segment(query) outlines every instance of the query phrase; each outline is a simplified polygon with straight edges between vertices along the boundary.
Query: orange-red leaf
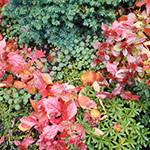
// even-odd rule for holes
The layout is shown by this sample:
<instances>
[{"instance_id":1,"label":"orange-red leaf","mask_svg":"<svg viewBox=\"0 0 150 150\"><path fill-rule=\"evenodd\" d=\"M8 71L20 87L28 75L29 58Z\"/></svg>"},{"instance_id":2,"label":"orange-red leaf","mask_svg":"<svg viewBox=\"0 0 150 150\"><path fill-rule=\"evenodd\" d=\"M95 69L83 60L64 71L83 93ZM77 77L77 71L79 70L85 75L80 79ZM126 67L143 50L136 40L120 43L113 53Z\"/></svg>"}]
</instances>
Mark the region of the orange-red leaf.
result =
<instances>
[{"instance_id":1,"label":"orange-red leaf","mask_svg":"<svg viewBox=\"0 0 150 150\"><path fill-rule=\"evenodd\" d=\"M22 82L26 82L33 77L32 73L28 70L26 69L24 70L22 70L19 72L21 79Z\"/></svg>"},{"instance_id":2,"label":"orange-red leaf","mask_svg":"<svg viewBox=\"0 0 150 150\"><path fill-rule=\"evenodd\" d=\"M116 123L113 127L113 129L117 131L118 132L122 129L121 126L120 128L118 123Z\"/></svg>"},{"instance_id":3,"label":"orange-red leaf","mask_svg":"<svg viewBox=\"0 0 150 150\"><path fill-rule=\"evenodd\" d=\"M10 74L9 74L6 79L8 81L6 82L12 83L13 81L13 76Z\"/></svg>"},{"instance_id":4,"label":"orange-red leaf","mask_svg":"<svg viewBox=\"0 0 150 150\"><path fill-rule=\"evenodd\" d=\"M33 95L36 94L36 90L35 86L27 84L26 86L27 92Z\"/></svg>"},{"instance_id":5,"label":"orange-red leaf","mask_svg":"<svg viewBox=\"0 0 150 150\"><path fill-rule=\"evenodd\" d=\"M50 52L47 58L50 62L53 62L54 61L54 57L52 56L51 56Z\"/></svg>"},{"instance_id":6,"label":"orange-red leaf","mask_svg":"<svg viewBox=\"0 0 150 150\"><path fill-rule=\"evenodd\" d=\"M21 89L26 87L26 84L20 81L17 80L15 81L13 86L18 89Z\"/></svg>"},{"instance_id":7,"label":"orange-red leaf","mask_svg":"<svg viewBox=\"0 0 150 150\"><path fill-rule=\"evenodd\" d=\"M84 109L86 109L91 100L90 99L89 97L85 96L81 95L83 96L80 96L79 101L80 106Z\"/></svg>"},{"instance_id":8,"label":"orange-red leaf","mask_svg":"<svg viewBox=\"0 0 150 150\"><path fill-rule=\"evenodd\" d=\"M91 84L95 81L97 80L97 76L96 72L92 71L87 71L89 72L84 72L86 73L82 74L81 79L82 82L86 82L87 84Z\"/></svg>"},{"instance_id":9,"label":"orange-red leaf","mask_svg":"<svg viewBox=\"0 0 150 150\"><path fill-rule=\"evenodd\" d=\"M34 102L35 101L30 98L29 101L30 99L31 106L35 109L33 110L37 111L37 104Z\"/></svg>"},{"instance_id":10,"label":"orange-red leaf","mask_svg":"<svg viewBox=\"0 0 150 150\"><path fill-rule=\"evenodd\" d=\"M2 136L0 139L0 145L4 142L5 138L5 136Z\"/></svg>"}]
</instances>

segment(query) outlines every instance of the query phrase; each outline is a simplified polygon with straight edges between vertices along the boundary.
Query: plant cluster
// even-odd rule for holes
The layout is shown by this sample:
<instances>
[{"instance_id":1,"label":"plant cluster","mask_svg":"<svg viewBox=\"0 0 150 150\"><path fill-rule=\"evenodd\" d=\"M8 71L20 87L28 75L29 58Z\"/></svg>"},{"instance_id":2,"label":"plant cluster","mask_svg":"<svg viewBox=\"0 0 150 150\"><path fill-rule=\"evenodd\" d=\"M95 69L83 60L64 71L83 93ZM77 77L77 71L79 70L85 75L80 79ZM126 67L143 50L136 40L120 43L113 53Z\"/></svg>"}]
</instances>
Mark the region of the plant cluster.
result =
<instances>
[{"instance_id":1,"label":"plant cluster","mask_svg":"<svg viewBox=\"0 0 150 150\"><path fill-rule=\"evenodd\" d=\"M69 50L60 50L56 48L55 48L50 51L51 55L52 61L49 61L49 63L48 67L52 69L51 70L50 75L54 78L59 80L61 79L65 79L65 74L64 73L66 69L70 71L67 72L78 70L78 72L79 74L79 71L86 70L90 68L91 68L90 65L92 61L95 51L92 47L91 43L93 43L93 44L98 40L98 36L95 36L93 37L89 35L86 37L87 36L83 36L79 38L74 40L74 46L72 45L67 49Z\"/></svg>"},{"instance_id":2,"label":"plant cluster","mask_svg":"<svg viewBox=\"0 0 150 150\"><path fill-rule=\"evenodd\" d=\"M140 78L149 73L150 68L149 64L150 64L149 60L150 56L149 49L149 28L150 24L149 19L150 14L149 9L149 5L147 9L142 12L134 12L120 18L114 21L112 25L108 28L106 24L102 24L103 33L105 34L106 40L103 42L96 42L93 46L97 51L96 55L93 60L91 66L94 67L99 64L100 68L99 78L99 84L106 87L106 89L110 87L110 92L106 91L97 93L96 97L103 98L111 98L116 95L120 95L124 99L133 99L137 100L140 96L134 95L127 89L131 89L131 87L134 83L136 78Z\"/></svg>"},{"instance_id":3,"label":"plant cluster","mask_svg":"<svg viewBox=\"0 0 150 150\"><path fill-rule=\"evenodd\" d=\"M84 1L81 0L77 1L68 0L58 1L50 0L44 1L40 1L34 0L30 1L10 0L10 3L3 8L3 12L2 14L5 18L2 23L3 26L10 24L12 26L8 28L11 35L15 35L15 34L19 36L19 42L29 44L27 43L34 42L37 44L42 44L51 43L58 47L59 49L65 46L68 48L75 38L76 38L75 33L79 31L77 30L84 31L89 29L94 32L99 30L96 29L100 29L100 24L103 22L108 23L112 22L115 18L115 10L119 5L119 4L123 3L122 5L126 4L128 6L134 4L135 0L130 1L128 0L115 0L117 1L109 0L101 0L95 1L97 0L88 1L90 0ZM86 30L80 30L85 28Z\"/></svg>"},{"instance_id":4,"label":"plant cluster","mask_svg":"<svg viewBox=\"0 0 150 150\"><path fill-rule=\"evenodd\" d=\"M15 40L10 40L6 42L2 37L0 40L0 88L0 93L3 97L1 104L6 107L5 103L9 103L9 109L3 111L6 117L6 112L13 113L15 100L11 102L11 99L20 96L22 92L30 102L34 110L31 114L25 113L29 116L24 116L20 120L20 124L17 123L19 129L24 132L27 136L23 136L20 138L15 138L14 144L24 150L32 148L33 142L41 150L48 149L72 150L101 149L140 149L149 147L149 126L141 115L150 115L145 111L149 109L147 100L149 97L149 80L143 82L139 79L149 75L150 70L149 63L149 41L148 37L149 33L149 24L150 6L148 1L135 3L139 6L145 5L146 9L142 12L136 11L120 18L114 22L109 29L103 22L102 27L107 39L103 42L96 42L93 47L98 50L93 62L92 66L100 64L100 70L96 72L91 70L83 73L80 79L83 83L79 86L70 85L70 81L63 83L61 81L53 82L49 72L48 64L44 59L46 52L21 46L22 47L18 48ZM74 42L78 45L79 55L83 53L84 43L76 40ZM17 4L33 4L34 1L16 1ZM50 61L55 63L59 66L60 62L55 62L53 54L47 57ZM58 51L54 54L64 57L65 51L62 54L56 49L54 50ZM9 120L7 130L15 125L15 120L13 126ZM0 145L4 140L4 136L0 135ZM48 7L46 2L41 2L40 3ZM23 7L17 11L24 11ZM8 119L12 119L10 113ZM6 120L0 117L0 121ZM60 0L55 2L60 4ZM30 93L26 94L25 90ZM139 97L144 94L143 98ZM117 95L121 96L120 100ZM70 53L66 51L66 55ZM1 132L6 133L6 130ZM4 95L6 91L7 95ZM84 39L87 43L89 42ZM76 57L78 57L75 52ZM24 138L21 143L22 138ZM22 19L24 14L23 12Z\"/></svg>"},{"instance_id":5,"label":"plant cluster","mask_svg":"<svg viewBox=\"0 0 150 150\"><path fill-rule=\"evenodd\" d=\"M17 41L21 44L22 43L29 45L40 45L40 49L46 49L48 55L49 52L52 56L48 66L51 67L51 77L59 79L64 79L63 71L61 72L62 69L65 70L68 68L77 70L88 69L90 66L91 60L93 57L94 50L91 46L100 35L100 39L102 39L101 32L97 32L100 30L100 24L103 22L110 24L116 17L115 13L116 9L119 9L119 5L126 6L132 5L135 0L130 1L128 0L122 0L112 1L108 0L88 1L74 1L70 0L58 1L41 1L33 0L29 2L27 1L17 1L11 0L10 3L3 8L2 16L3 16L2 26L5 27L4 29L5 38L9 38L11 36L15 36L19 37ZM7 34L5 35L5 31ZM92 36L97 35L99 36Z\"/></svg>"}]
</instances>

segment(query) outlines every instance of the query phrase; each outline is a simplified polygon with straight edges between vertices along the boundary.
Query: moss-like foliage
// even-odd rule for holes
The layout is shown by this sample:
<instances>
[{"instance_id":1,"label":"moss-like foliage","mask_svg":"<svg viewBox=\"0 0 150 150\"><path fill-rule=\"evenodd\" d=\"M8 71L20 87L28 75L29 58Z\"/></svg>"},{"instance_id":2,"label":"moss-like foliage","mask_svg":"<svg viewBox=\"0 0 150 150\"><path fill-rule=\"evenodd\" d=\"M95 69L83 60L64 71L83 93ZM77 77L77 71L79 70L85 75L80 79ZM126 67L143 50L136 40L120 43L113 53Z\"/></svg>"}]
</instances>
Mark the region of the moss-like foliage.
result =
<instances>
[{"instance_id":1,"label":"moss-like foliage","mask_svg":"<svg viewBox=\"0 0 150 150\"><path fill-rule=\"evenodd\" d=\"M111 150L115 149L126 150L131 149L135 150L148 149L150 145L149 141L150 139L150 129L145 127L142 123L136 120L136 119L140 114L143 109L143 107L146 107L146 105L142 106L140 101L134 102L136 101L126 101L128 100L123 101L122 99L114 98L116 99L108 100L103 100L104 105L106 109L106 114L108 117L104 120L99 122L97 126L96 127L101 130L104 134L103 136L98 136L93 134L94 132L92 128L92 125L87 122L83 121L84 117L84 112L81 113L77 115L78 120L86 129L86 144L89 150L98 149L102 149L106 150L110 149ZM113 128L115 124L119 124L119 127L122 129L119 131L113 129ZM102 116L104 115L104 111L100 104L98 107L100 111ZM89 94L92 100L91 94Z\"/></svg>"},{"instance_id":2,"label":"moss-like foliage","mask_svg":"<svg viewBox=\"0 0 150 150\"><path fill-rule=\"evenodd\" d=\"M29 133L24 133L22 132L17 128L20 122L19 119L23 118L22 117L30 114L32 110L29 104L25 106L22 106L22 109L16 111L14 108L14 106L3 101L0 101L0 133L0 137L3 136L5 136L5 138L4 142L0 145L0 149L2 150L11 149L16 149L13 142L15 140L21 140Z\"/></svg>"}]
</instances>

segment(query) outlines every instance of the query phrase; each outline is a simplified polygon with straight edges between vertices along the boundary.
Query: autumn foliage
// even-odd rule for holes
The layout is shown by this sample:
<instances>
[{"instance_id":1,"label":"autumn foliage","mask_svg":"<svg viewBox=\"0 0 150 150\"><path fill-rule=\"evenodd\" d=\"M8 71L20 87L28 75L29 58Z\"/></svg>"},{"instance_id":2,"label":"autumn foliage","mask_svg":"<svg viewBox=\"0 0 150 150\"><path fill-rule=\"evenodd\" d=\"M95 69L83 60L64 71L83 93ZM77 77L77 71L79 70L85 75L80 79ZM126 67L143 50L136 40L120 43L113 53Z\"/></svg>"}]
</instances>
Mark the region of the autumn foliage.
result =
<instances>
[{"instance_id":1,"label":"autumn foliage","mask_svg":"<svg viewBox=\"0 0 150 150\"><path fill-rule=\"evenodd\" d=\"M0 85L1 88L5 87L8 88L13 86L18 89L26 89L28 93L34 95L37 93L41 93L41 98L36 102L32 99L29 100L34 111L31 114L20 119L19 129L24 132L33 129L39 132L39 138L36 142L30 137L30 133L22 142L15 140L14 144L20 148L20 150L26 150L30 144L34 143L38 146L40 150L45 150L43 149L52 150L56 149L63 150L68 150L67 146L68 144L73 145L79 149L86 150L86 145L84 144L85 130L81 124L76 119L76 115L78 112L78 107L85 111L84 117L84 121L87 121L89 125L95 129L94 135L99 135L103 136L104 134L101 130L97 128L98 123L106 118L107 118L106 111L101 99L111 99L118 95L123 99L129 99L138 100L139 96L132 93L126 88L133 85L136 78L141 78L142 83L144 76L150 73L150 52L149 48L150 44L149 38L150 32L150 2L145 0L145 1L136 3L137 8L146 5L146 9L142 12L132 12L114 21L110 28L106 24L102 23L102 31L106 38L104 42L97 42L92 46L98 51L93 59L92 68L99 64L100 70L96 72L94 71L88 71L83 74L80 79L82 82L92 87L97 94L95 95L104 110L103 115L99 110L95 101L91 99L83 93L87 92L84 84L77 87L61 81L57 82L53 82L51 77L49 74L42 71L42 67L37 65L37 62L41 64L40 58L45 57L45 51L36 50L31 50L31 48L26 47L18 48L15 40L6 41L5 39L0 38L0 76L1 80ZM119 133L122 129L117 122L112 128ZM146 83L148 86L149 82L147 79ZM111 85L111 90L107 91ZM103 90L101 90L103 86Z\"/></svg>"}]
</instances>

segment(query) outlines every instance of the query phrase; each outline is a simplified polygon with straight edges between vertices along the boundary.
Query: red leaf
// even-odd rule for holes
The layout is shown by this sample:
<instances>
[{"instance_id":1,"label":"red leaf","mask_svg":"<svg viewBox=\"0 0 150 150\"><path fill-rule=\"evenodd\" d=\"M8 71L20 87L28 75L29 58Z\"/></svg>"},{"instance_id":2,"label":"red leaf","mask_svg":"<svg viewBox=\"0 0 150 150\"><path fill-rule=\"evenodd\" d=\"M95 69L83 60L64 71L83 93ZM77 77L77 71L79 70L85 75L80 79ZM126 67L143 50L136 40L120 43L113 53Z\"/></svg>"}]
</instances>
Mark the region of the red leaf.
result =
<instances>
[{"instance_id":1,"label":"red leaf","mask_svg":"<svg viewBox=\"0 0 150 150\"><path fill-rule=\"evenodd\" d=\"M20 120L21 122L22 123L28 126L32 127L36 125L37 124L38 124L37 118L35 116L31 115L30 116L21 118Z\"/></svg>"},{"instance_id":2,"label":"red leaf","mask_svg":"<svg viewBox=\"0 0 150 150\"><path fill-rule=\"evenodd\" d=\"M45 57L45 55L46 51L42 52L44 51L35 50L35 52L33 56L33 60L38 58Z\"/></svg>"},{"instance_id":3,"label":"red leaf","mask_svg":"<svg viewBox=\"0 0 150 150\"><path fill-rule=\"evenodd\" d=\"M124 99L131 99L138 100L140 96L138 95L131 95L133 94L129 91L123 91L120 96Z\"/></svg>"},{"instance_id":4,"label":"red leaf","mask_svg":"<svg viewBox=\"0 0 150 150\"><path fill-rule=\"evenodd\" d=\"M72 101L72 102L67 108L67 120L69 120L73 118L77 113L77 109L76 105L74 101Z\"/></svg>"},{"instance_id":5,"label":"red leaf","mask_svg":"<svg viewBox=\"0 0 150 150\"><path fill-rule=\"evenodd\" d=\"M118 20L118 22L125 21L128 19L126 15L121 16Z\"/></svg>"},{"instance_id":6,"label":"red leaf","mask_svg":"<svg viewBox=\"0 0 150 150\"><path fill-rule=\"evenodd\" d=\"M39 92L43 98L48 96L49 94L48 90L43 88L43 90L42 88Z\"/></svg>"},{"instance_id":7,"label":"red leaf","mask_svg":"<svg viewBox=\"0 0 150 150\"><path fill-rule=\"evenodd\" d=\"M117 71L117 65L109 62L108 60L106 63L107 72L108 71L109 72L113 75L115 75Z\"/></svg>"},{"instance_id":8,"label":"red leaf","mask_svg":"<svg viewBox=\"0 0 150 150\"><path fill-rule=\"evenodd\" d=\"M20 81L17 80L15 81L13 86L18 89L21 89L26 87L26 84Z\"/></svg>"},{"instance_id":9,"label":"red leaf","mask_svg":"<svg viewBox=\"0 0 150 150\"><path fill-rule=\"evenodd\" d=\"M58 112L60 115L59 109L60 111L60 106L58 102L58 99L55 97L50 97L48 98L44 98L43 101L44 106L46 111L50 113L54 113Z\"/></svg>"},{"instance_id":10,"label":"red leaf","mask_svg":"<svg viewBox=\"0 0 150 150\"><path fill-rule=\"evenodd\" d=\"M57 135L58 131L61 131L65 128L61 125L50 125L52 126L48 126L43 129L43 131L42 136L47 139L49 140L52 139Z\"/></svg>"},{"instance_id":11,"label":"red leaf","mask_svg":"<svg viewBox=\"0 0 150 150\"><path fill-rule=\"evenodd\" d=\"M29 135L21 142L17 140L14 141L14 144L19 147L20 150L27 150L28 146L34 142L34 140L28 136L31 136Z\"/></svg>"},{"instance_id":12,"label":"red leaf","mask_svg":"<svg viewBox=\"0 0 150 150\"><path fill-rule=\"evenodd\" d=\"M122 89L122 86L118 83L116 86L116 87L112 92L113 95L117 95L121 93Z\"/></svg>"},{"instance_id":13,"label":"red leaf","mask_svg":"<svg viewBox=\"0 0 150 150\"><path fill-rule=\"evenodd\" d=\"M124 99L132 99L132 93L129 91L123 91L120 96Z\"/></svg>"},{"instance_id":14,"label":"red leaf","mask_svg":"<svg viewBox=\"0 0 150 150\"><path fill-rule=\"evenodd\" d=\"M46 88L47 85L43 78L42 78L38 72L34 72L34 84L37 89L41 89Z\"/></svg>"},{"instance_id":15,"label":"red leaf","mask_svg":"<svg viewBox=\"0 0 150 150\"><path fill-rule=\"evenodd\" d=\"M8 57L7 62L14 66L23 66L25 63L25 61L22 56L19 55L15 53L10 53L6 56Z\"/></svg>"},{"instance_id":16,"label":"red leaf","mask_svg":"<svg viewBox=\"0 0 150 150\"><path fill-rule=\"evenodd\" d=\"M2 136L0 139L0 145L4 142L5 138L5 136Z\"/></svg>"},{"instance_id":17,"label":"red leaf","mask_svg":"<svg viewBox=\"0 0 150 150\"><path fill-rule=\"evenodd\" d=\"M10 74L9 74L6 79L8 81L6 82L12 83L13 81L13 76Z\"/></svg>"}]
</instances>

